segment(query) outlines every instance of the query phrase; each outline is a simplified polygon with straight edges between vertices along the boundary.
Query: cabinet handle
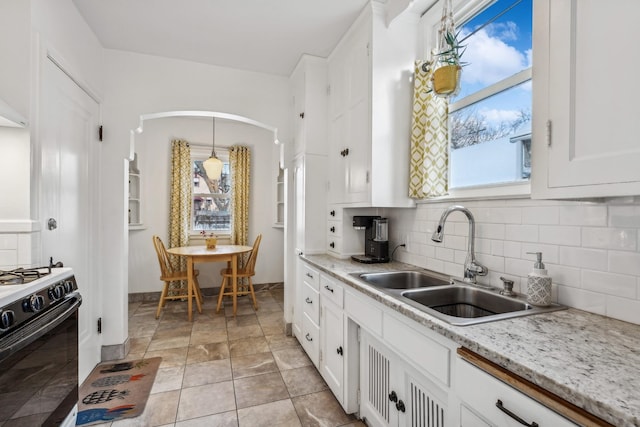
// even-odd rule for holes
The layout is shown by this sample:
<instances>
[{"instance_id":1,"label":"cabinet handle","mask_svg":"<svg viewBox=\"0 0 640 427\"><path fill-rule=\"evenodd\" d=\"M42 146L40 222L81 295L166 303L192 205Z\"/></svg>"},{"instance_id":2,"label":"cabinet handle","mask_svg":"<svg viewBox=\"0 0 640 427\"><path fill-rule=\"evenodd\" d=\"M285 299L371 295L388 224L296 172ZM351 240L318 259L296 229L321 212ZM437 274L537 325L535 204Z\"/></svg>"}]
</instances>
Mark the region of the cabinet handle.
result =
<instances>
[{"instance_id":1,"label":"cabinet handle","mask_svg":"<svg viewBox=\"0 0 640 427\"><path fill-rule=\"evenodd\" d=\"M311 338L309 333L308 332L305 336L305 339L310 342L314 340Z\"/></svg>"},{"instance_id":2,"label":"cabinet handle","mask_svg":"<svg viewBox=\"0 0 640 427\"><path fill-rule=\"evenodd\" d=\"M349 150L347 147L345 150L345 156L348 156L349 154Z\"/></svg>"},{"instance_id":3,"label":"cabinet handle","mask_svg":"<svg viewBox=\"0 0 640 427\"><path fill-rule=\"evenodd\" d=\"M324 288L332 293L334 292L333 288L332 288L327 285L325 285Z\"/></svg>"},{"instance_id":4,"label":"cabinet handle","mask_svg":"<svg viewBox=\"0 0 640 427\"><path fill-rule=\"evenodd\" d=\"M307 272L306 275L308 277L312 279L313 279L313 275Z\"/></svg>"},{"instance_id":5,"label":"cabinet handle","mask_svg":"<svg viewBox=\"0 0 640 427\"><path fill-rule=\"evenodd\" d=\"M330 229L331 232L335 233L335 226L332 226Z\"/></svg>"},{"instance_id":6,"label":"cabinet handle","mask_svg":"<svg viewBox=\"0 0 640 427\"><path fill-rule=\"evenodd\" d=\"M311 304L312 304L313 301L312 301L308 296L305 300L306 303Z\"/></svg>"},{"instance_id":7,"label":"cabinet handle","mask_svg":"<svg viewBox=\"0 0 640 427\"><path fill-rule=\"evenodd\" d=\"M498 409L506 414L521 424L525 426L532 427L539 427L539 425L535 422L528 423L524 420L503 406L503 403L499 398L495 404Z\"/></svg>"},{"instance_id":8,"label":"cabinet handle","mask_svg":"<svg viewBox=\"0 0 640 427\"><path fill-rule=\"evenodd\" d=\"M332 248L335 248L335 244L336 243L332 242L328 245Z\"/></svg>"},{"instance_id":9,"label":"cabinet handle","mask_svg":"<svg viewBox=\"0 0 640 427\"><path fill-rule=\"evenodd\" d=\"M305 114L306 113L302 112L299 114L300 118L304 119Z\"/></svg>"},{"instance_id":10,"label":"cabinet handle","mask_svg":"<svg viewBox=\"0 0 640 427\"><path fill-rule=\"evenodd\" d=\"M337 348L337 354L339 355L343 355L343 350L342 346L341 346Z\"/></svg>"},{"instance_id":11,"label":"cabinet handle","mask_svg":"<svg viewBox=\"0 0 640 427\"><path fill-rule=\"evenodd\" d=\"M401 400L399 400L396 404L396 409L399 411L404 413L406 409L405 406L404 402Z\"/></svg>"},{"instance_id":12,"label":"cabinet handle","mask_svg":"<svg viewBox=\"0 0 640 427\"><path fill-rule=\"evenodd\" d=\"M398 400L397 395L395 391L391 391L391 392L388 397L389 397L389 400L393 402L397 402Z\"/></svg>"},{"instance_id":13,"label":"cabinet handle","mask_svg":"<svg viewBox=\"0 0 640 427\"><path fill-rule=\"evenodd\" d=\"M331 210L333 211L330 211L330 215L334 217L335 217L336 213L335 210Z\"/></svg>"}]
</instances>

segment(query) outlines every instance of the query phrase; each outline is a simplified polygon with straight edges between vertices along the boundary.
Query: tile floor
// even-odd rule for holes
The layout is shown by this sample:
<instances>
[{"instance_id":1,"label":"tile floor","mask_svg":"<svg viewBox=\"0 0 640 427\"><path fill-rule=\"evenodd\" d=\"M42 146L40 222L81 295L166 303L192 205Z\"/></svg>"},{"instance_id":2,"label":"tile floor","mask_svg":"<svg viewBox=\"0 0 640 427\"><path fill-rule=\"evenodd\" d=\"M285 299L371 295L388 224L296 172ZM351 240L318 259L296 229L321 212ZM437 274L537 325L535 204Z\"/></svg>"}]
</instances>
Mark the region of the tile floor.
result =
<instances>
[{"instance_id":1,"label":"tile floor","mask_svg":"<svg viewBox=\"0 0 640 427\"><path fill-rule=\"evenodd\" d=\"M248 297L239 298L237 317L233 318L229 300L219 314L215 313L215 297L206 297L202 314L194 313L194 322L187 322L186 302L168 302L159 320L155 319L156 303L131 303L129 307L129 332L131 347L127 359L162 356L163 360L144 412L140 417L99 425L118 427L122 426L229 427L292 426L365 427L355 416L345 413L295 338L283 335L283 290L281 285L256 292L260 309L255 313Z\"/></svg>"}]
</instances>

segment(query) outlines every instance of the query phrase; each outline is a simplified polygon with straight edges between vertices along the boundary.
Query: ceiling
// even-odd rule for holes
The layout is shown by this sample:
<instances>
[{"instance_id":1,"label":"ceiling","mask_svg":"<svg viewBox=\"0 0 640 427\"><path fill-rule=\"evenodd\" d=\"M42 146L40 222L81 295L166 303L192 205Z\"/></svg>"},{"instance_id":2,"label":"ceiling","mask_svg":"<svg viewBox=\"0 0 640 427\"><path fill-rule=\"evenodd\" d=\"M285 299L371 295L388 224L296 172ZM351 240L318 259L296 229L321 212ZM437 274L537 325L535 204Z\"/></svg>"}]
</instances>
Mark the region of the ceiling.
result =
<instances>
[{"instance_id":1,"label":"ceiling","mask_svg":"<svg viewBox=\"0 0 640 427\"><path fill-rule=\"evenodd\" d=\"M324 57L329 54L365 5L368 0L107 0L72 0L79 11L105 48L128 51L285 76L289 76L303 53Z\"/></svg>"}]
</instances>

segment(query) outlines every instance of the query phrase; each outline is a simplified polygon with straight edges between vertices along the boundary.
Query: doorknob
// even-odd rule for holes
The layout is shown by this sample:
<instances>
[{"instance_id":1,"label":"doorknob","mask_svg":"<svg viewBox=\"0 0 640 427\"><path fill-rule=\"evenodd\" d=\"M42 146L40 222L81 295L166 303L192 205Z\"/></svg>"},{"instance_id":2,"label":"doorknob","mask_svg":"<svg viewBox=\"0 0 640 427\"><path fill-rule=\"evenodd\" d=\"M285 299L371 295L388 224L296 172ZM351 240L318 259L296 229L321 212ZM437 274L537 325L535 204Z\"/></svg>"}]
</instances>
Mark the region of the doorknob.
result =
<instances>
[{"instance_id":1,"label":"doorknob","mask_svg":"<svg viewBox=\"0 0 640 427\"><path fill-rule=\"evenodd\" d=\"M57 228L57 221L53 218L49 218L47 222L47 226L49 230L53 230Z\"/></svg>"}]
</instances>

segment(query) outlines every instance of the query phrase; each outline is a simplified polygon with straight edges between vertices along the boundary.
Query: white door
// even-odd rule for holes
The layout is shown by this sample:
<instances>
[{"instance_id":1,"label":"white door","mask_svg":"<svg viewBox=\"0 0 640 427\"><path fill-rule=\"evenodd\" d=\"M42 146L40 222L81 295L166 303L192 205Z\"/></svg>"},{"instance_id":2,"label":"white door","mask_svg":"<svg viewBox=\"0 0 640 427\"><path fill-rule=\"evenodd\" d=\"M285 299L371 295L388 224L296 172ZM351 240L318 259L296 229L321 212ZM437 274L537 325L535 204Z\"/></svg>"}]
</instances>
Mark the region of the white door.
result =
<instances>
[{"instance_id":1,"label":"white door","mask_svg":"<svg viewBox=\"0 0 640 427\"><path fill-rule=\"evenodd\" d=\"M48 263L50 257L73 269L83 301L79 317L79 374L81 382L100 359L100 341L97 329L97 321L101 314L97 282L97 266L93 261L97 255L98 243L96 237L98 228L96 203L91 203L92 194L96 194L98 166L94 159L97 155L99 112L99 105L52 62L48 58L44 62L42 82L42 99L39 119L40 125L41 167L40 204L40 218L42 222L42 261ZM49 230L48 223L50 218L56 221L57 227Z\"/></svg>"}]
</instances>

